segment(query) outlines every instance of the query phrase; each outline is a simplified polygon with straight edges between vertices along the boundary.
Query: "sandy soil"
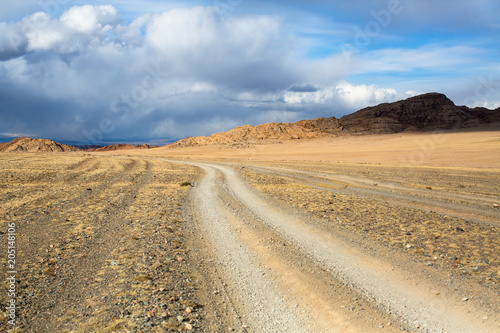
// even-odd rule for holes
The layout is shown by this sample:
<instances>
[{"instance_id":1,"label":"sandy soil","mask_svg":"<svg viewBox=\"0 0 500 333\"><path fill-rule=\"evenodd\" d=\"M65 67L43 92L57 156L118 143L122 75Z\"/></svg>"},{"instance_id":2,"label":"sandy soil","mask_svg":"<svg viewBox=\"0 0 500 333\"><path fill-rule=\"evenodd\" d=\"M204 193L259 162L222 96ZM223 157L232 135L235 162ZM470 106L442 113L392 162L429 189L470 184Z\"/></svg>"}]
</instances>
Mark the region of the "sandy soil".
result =
<instances>
[{"instance_id":1,"label":"sandy soil","mask_svg":"<svg viewBox=\"0 0 500 333\"><path fill-rule=\"evenodd\" d=\"M403 134L360 136L341 137L324 140L286 141L280 144L261 144L245 146L234 146L230 148L214 146L173 149L160 148L138 153L155 155L160 154L174 158L187 158L204 160L208 159L220 161L231 160L258 161L314 161L365 164L381 164L387 166L396 166L413 167L426 166L472 168L500 169L500 131L463 132L408 133Z\"/></svg>"},{"instance_id":2,"label":"sandy soil","mask_svg":"<svg viewBox=\"0 0 500 333\"><path fill-rule=\"evenodd\" d=\"M17 226L18 312L18 331L47 332L162 332L191 331L216 332L232 331L251 332L389 332L402 330L420 332L495 332L500 330L500 232L500 132L493 131L384 135L247 146L136 150L100 153L38 154L0 154L0 242L6 244L8 222ZM5 290L0 296L3 309L9 300ZM2 256L1 275L6 276L6 258ZM10 328L2 316L1 330Z\"/></svg>"},{"instance_id":3,"label":"sandy soil","mask_svg":"<svg viewBox=\"0 0 500 333\"><path fill-rule=\"evenodd\" d=\"M195 164L203 168L208 175L194 190L194 220L202 224L201 232L215 250L213 256L213 264L220 267L217 275L226 285L227 297L243 321L241 326L252 332L297 332L374 331L390 319L382 316L389 313L397 319L392 319L401 329L428 332L493 332L499 327L498 309L489 307L498 301L498 294L485 289L477 293L477 285L469 281L455 280L451 289L445 274L423 265L415 266L408 264L408 258L403 254L379 247L353 234L341 234L332 229L326 229L309 216L301 214L288 207L270 204L271 198L262 199L259 195L252 191L232 168L215 165ZM308 270L299 271L302 275L294 274L294 282L289 282L292 269L284 267L284 260L272 254L273 246L261 245L266 236L277 240L298 252L295 260L299 263L313 263L328 274L313 285L327 285L327 281L336 280L348 288L359 292L358 299L363 299L365 304L359 312L360 318L350 318L336 308L342 302L322 292L315 294L312 308L304 306L311 297L311 280ZM366 312L365 308L378 308L381 312L377 314ZM256 225L263 227L265 231L257 229ZM352 242L344 241L347 235ZM297 311L289 303L296 304Z\"/></svg>"},{"instance_id":4,"label":"sandy soil","mask_svg":"<svg viewBox=\"0 0 500 333\"><path fill-rule=\"evenodd\" d=\"M202 325L203 310L199 308L195 293L200 286L189 262L189 250L186 245L186 225L180 214L183 201L190 187L179 185L196 177L197 169L185 165L103 155L73 154L2 154L0 158L1 250L6 251L6 223L15 223L17 231L17 332L140 332L174 330L190 327L196 331ZM3 282L0 300L3 312L9 299ZM5 332L11 327L1 315L0 331ZM6 277L6 256L2 255L1 275Z\"/></svg>"}]
</instances>

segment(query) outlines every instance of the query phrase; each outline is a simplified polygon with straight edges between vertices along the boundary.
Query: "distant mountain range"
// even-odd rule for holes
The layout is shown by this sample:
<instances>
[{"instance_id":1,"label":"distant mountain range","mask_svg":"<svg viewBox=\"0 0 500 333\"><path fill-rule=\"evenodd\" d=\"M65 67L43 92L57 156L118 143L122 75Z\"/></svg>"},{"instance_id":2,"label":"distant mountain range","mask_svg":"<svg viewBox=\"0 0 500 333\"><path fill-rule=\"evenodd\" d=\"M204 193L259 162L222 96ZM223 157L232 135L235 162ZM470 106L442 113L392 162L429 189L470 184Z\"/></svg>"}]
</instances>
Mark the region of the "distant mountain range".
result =
<instances>
[{"instance_id":1,"label":"distant mountain range","mask_svg":"<svg viewBox=\"0 0 500 333\"><path fill-rule=\"evenodd\" d=\"M443 94L435 93L429 93L393 103L386 103L373 107L368 107L338 119L334 117L300 121L295 123L270 123L254 126L247 125L235 128L226 132L214 134L210 136L191 137L178 141L169 147L185 147L203 145L217 145L258 143L266 141L308 139L331 136L370 134L385 134L415 131L429 131L447 129L458 129L479 127L489 124L500 122L500 108L493 110L482 108L471 108L464 106L457 106Z\"/></svg>"},{"instance_id":2,"label":"distant mountain range","mask_svg":"<svg viewBox=\"0 0 500 333\"><path fill-rule=\"evenodd\" d=\"M140 145L122 144L114 144L112 145L111 145L95 148L86 149L86 151L114 151L118 150L135 149L147 149L156 148L159 146L151 146L147 144Z\"/></svg>"},{"instance_id":3,"label":"distant mountain range","mask_svg":"<svg viewBox=\"0 0 500 333\"><path fill-rule=\"evenodd\" d=\"M493 110L482 108L471 108L464 106L457 106L443 94L435 93L429 93L393 103L386 103L372 107L368 107L338 119L334 117L300 121L295 123L268 123L255 126L245 125L228 131L207 136L191 137L185 138L167 146L171 148L210 145L233 145L252 144L262 142L275 142L287 140L312 139L325 137L355 135L384 134L415 131L428 131L450 129L477 128L497 123L495 129L500 130L500 108ZM54 152L79 151L77 147L61 144L50 140L26 138L22 137L7 143L0 143L0 151ZM103 147L95 146L85 146L84 151L111 151L127 149L149 149L157 146L141 145L117 144Z\"/></svg>"}]
</instances>

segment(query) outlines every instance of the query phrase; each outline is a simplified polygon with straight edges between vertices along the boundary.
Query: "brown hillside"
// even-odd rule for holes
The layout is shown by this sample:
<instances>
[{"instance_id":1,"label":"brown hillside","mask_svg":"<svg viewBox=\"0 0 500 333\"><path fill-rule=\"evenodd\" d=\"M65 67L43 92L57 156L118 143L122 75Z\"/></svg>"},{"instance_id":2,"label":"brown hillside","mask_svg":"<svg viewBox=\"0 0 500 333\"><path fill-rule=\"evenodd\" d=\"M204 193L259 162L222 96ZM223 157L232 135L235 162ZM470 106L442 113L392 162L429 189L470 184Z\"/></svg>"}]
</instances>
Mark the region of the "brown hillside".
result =
<instances>
[{"instance_id":1,"label":"brown hillside","mask_svg":"<svg viewBox=\"0 0 500 333\"><path fill-rule=\"evenodd\" d=\"M393 103L386 103L373 107L366 108L349 115L340 118L340 123L352 133L360 134L365 133L372 134L377 133L381 134L394 133L405 131L428 131L440 129L453 129L477 127L490 123L498 121L500 113L498 109L494 111L483 108L476 108L472 109L465 106L457 106L449 99L445 95L436 93L429 93Z\"/></svg>"},{"instance_id":2,"label":"brown hillside","mask_svg":"<svg viewBox=\"0 0 500 333\"><path fill-rule=\"evenodd\" d=\"M317 138L329 134L338 134L343 130L335 117L330 118L321 118L310 121L300 121L296 123L270 123L254 126L246 125L235 128L229 131L212 135L208 137L203 136L199 137L190 137L176 142L170 147L184 147L200 145L206 145L249 144L268 141L290 140L309 139Z\"/></svg>"},{"instance_id":3,"label":"brown hillside","mask_svg":"<svg viewBox=\"0 0 500 333\"><path fill-rule=\"evenodd\" d=\"M58 143L51 140L41 139L36 139L25 137L21 137L0 146L0 151L9 152L57 152L78 151L79 149L75 147Z\"/></svg>"},{"instance_id":4,"label":"brown hillside","mask_svg":"<svg viewBox=\"0 0 500 333\"><path fill-rule=\"evenodd\" d=\"M92 151L96 152L105 151L128 150L126 149L149 149L159 147L157 146L151 146L147 144L140 145L122 144L117 144L113 145L109 145L104 147L90 149L86 151Z\"/></svg>"},{"instance_id":5,"label":"brown hillside","mask_svg":"<svg viewBox=\"0 0 500 333\"><path fill-rule=\"evenodd\" d=\"M191 137L178 141L169 147L185 147L203 145L251 144L259 142L301 139L309 139L334 135L365 134L387 134L408 131L430 131L440 129L454 129L480 127L487 124L500 122L500 108L496 110L477 108L472 109L465 106L457 106L443 94L435 93L429 93L393 103L386 103L373 107L369 107L338 119L334 117L300 121L295 123L271 123L255 126L246 125L222 133L214 134L208 137Z\"/></svg>"}]
</instances>

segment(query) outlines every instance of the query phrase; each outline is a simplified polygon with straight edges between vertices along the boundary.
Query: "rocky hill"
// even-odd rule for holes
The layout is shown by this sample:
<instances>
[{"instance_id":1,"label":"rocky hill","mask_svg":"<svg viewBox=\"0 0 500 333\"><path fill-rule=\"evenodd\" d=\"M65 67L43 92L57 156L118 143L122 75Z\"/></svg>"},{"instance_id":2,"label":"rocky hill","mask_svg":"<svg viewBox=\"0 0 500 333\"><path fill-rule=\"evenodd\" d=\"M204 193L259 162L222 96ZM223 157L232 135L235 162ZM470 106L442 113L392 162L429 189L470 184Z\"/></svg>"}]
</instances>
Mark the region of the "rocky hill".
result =
<instances>
[{"instance_id":1,"label":"rocky hill","mask_svg":"<svg viewBox=\"0 0 500 333\"><path fill-rule=\"evenodd\" d=\"M342 131L342 127L340 127L336 118L321 118L310 121L300 121L296 123L270 123L254 126L246 125L238 127L226 132L214 134L210 136L190 137L179 141L169 146L174 147L183 147L201 145L224 145L231 144L235 145L246 144L268 141L311 139L330 134L337 134Z\"/></svg>"},{"instance_id":2,"label":"rocky hill","mask_svg":"<svg viewBox=\"0 0 500 333\"><path fill-rule=\"evenodd\" d=\"M457 106L443 94L435 93L429 93L393 103L386 103L363 109L339 119L334 117L300 121L295 123L270 123L254 126L247 125L235 128L227 132L219 133L206 137L191 137L178 141L169 147L185 147L201 145L225 145L230 144L237 145L261 142L300 139L311 139L319 137L358 134L381 134L396 133L406 131L429 131L443 129L454 129L478 127L491 123L500 122L500 108L496 110L491 110L483 108L469 108L465 106Z\"/></svg>"},{"instance_id":3,"label":"rocky hill","mask_svg":"<svg viewBox=\"0 0 500 333\"><path fill-rule=\"evenodd\" d=\"M395 133L405 131L427 131L443 129L453 129L477 127L490 123L500 121L500 108L494 111L483 108L476 108L472 109L465 106L457 106L449 99L445 95L436 93L429 93L393 103L386 103L373 107L369 107L343 117L339 120L343 127L347 129L350 133L364 133L368 134L379 133Z\"/></svg>"},{"instance_id":4,"label":"rocky hill","mask_svg":"<svg viewBox=\"0 0 500 333\"><path fill-rule=\"evenodd\" d=\"M25 137L15 138L12 142L5 143L0 146L0 151L7 152L57 152L78 151L79 149L75 147L62 144L55 142L51 140L41 139L36 139Z\"/></svg>"},{"instance_id":5,"label":"rocky hill","mask_svg":"<svg viewBox=\"0 0 500 333\"><path fill-rule=\"evenodd\" d=\"M102 147L96 148L87 149L87 151L92 151L96 152L105 151L114 151L118 150L135 149L149 149L159 147L157 146L151 146L147 144L140 145L122 144L113 144L115 145L110 145Z\"/></svg>"}]
</instances>

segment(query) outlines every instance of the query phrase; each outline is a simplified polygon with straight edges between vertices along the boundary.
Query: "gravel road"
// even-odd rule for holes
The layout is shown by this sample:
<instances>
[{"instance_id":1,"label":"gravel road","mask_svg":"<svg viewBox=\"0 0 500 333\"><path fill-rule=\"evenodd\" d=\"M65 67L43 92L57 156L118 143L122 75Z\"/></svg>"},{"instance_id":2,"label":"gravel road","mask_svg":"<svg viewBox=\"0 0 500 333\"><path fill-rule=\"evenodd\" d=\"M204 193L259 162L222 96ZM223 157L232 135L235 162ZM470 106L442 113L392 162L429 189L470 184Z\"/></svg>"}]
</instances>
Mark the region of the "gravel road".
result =
<instances>
[{"instance_id":1,"label":"gravel road","mask_svg":"<svg viewBox=\"0 0 500 333\"><path fill-rule=\"evenodd\" d=\"M465 300L462 295L445 281L430 280L422 271L398 264L398 260L387 260L386 254L365 251L349 241L327 232L307 221L308 217L288 208L279 207L267 201L245 183L234 168L212 163L187 163L203 169L207 175L193 188L191 202L191 218L199 227L198 233L210 248L206 250L206 258L217 268L210 274L216 274L226 288L224 293L238 317L240 326L235 329L251 332L298 332L395 331L401 329L422 332L499 332L498 317L485 320L484 310ZM356 315L350 314L356 306L348 304L349 292L358 295L352 299L358 302Z\"/></svg>"},{"instance_id":2,"label":"gravel road","mask_svg":"<svg viewBox=\"0 0 500 333\"><path fill-rule=\"evenodd\" d=\"M275 175L290 177L302 184L312 185L316 187L331 190L332 186L340 188L337 192L365 198L378 198L396 205L430 211L434 211L445 215L458 217L485 224L498 225L500 220L500 211L493 206L498 202L498 197L492 195L455 193L440 191L431 191L424 189L413 188L390 182L383 182L370 179L337 174L307 171L280 167L260 166L249 166L248 169Z\"/></svg>"}]
</instances>

